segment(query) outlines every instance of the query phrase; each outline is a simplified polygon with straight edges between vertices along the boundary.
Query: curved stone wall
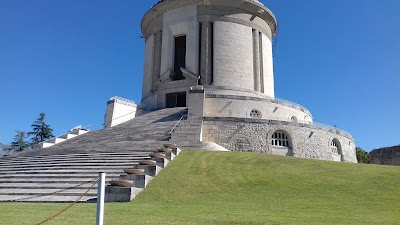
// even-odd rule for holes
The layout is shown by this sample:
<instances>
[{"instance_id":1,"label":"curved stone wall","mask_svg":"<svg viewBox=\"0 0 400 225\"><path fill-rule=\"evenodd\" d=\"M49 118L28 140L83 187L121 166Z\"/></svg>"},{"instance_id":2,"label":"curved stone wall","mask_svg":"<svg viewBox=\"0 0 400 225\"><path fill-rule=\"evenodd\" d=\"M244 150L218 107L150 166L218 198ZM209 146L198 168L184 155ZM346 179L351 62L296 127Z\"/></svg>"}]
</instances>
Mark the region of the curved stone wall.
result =
<instances>
[{"instance_id":1,"label":"curved stone wall","mask_svg":"<svg viewBox=\"0 0 400 225\"><path fill-rule=\"evenodd\" d=\"M197 0L168 0L159 2L146 13L142 20L142 32L146 40L144 73L142 95L142 102L148 110L160 109L165 107L165 94L177 92L181 92L183 88L188 88L195 85L229 86L233 88L242 88L254 91L273 98L274 94L273 62L272 53L272 39L276 29L276 20L272 12L258 1L240 0L215 0L211 1ZM175 79L173 75L180 72L174 61L176 54L175 41L178 36L185 36L185 64L183 73L184 81Z\"/></svg>"},{"instance_id":2,"label":"curved stone wall","mask_svg":"<svg viewBox=\"0 0 400 225\"><path fill-rule=\"evenodd\" d=\"M306 124L298 124L289 122L266 120L246 119L228 118L204 117L202 135L203 141L214 142L230 150L237 151L248 151L291 156L303 158L309 158L334 161L339 161L357 163L355 148L355 144L353 138L346 133L338 129L332 129ZM289 135L289 148L274 146L272 145L273 135L276 131L281 131ZM331 144L334 139L339 143L338 155L332 151Z\"/></svg>"},{"instance_id":3,"label":"curved stone wall","mask_svg":"<svg viewBox=\"0 0 400 225\"><path fill-rule=\"evenodd\" d=\"M291 104L277 101L272 99L234 95L208 94L207 92L204 105L204 115L214 117L224 117L247 118L255 117L259 119L265 119L283 121L294 122L308 124L312 124L312 114L306 109L296 104ZM250 114L256 111L260 112L256 116Z\"/></svg>"},{"instance_id":4,"label":"curved stone wall","mask_svg":"<svg viewBox=\"0 0 400 225\"><path fill-rule=\"evenodd\" d=\"M253 76L254 72L253 67L253 53L252 28L244 25L228 22L216 21L214 24L214 36L213 73L214 77L213 82L214 85L227 85L232 87L236 87L253 90L254 88L254 81Z\"/></svg>"}]
</instances>

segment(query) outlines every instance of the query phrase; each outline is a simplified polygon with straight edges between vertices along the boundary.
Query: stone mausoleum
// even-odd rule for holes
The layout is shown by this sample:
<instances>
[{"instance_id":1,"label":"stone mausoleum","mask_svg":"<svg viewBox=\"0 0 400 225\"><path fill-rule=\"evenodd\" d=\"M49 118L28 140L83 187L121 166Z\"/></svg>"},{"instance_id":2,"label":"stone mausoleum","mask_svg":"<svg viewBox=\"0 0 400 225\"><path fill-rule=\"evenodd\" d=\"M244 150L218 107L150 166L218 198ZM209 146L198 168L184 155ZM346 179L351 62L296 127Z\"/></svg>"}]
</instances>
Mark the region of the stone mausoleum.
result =
<instances>
[{"instance_id":1,"label":"stone mausoleum","mask_svg":"<svg viewBox=\"0 0 400 225\"><path fill-rule=\"evenodd\" d=\"M171 141L213 142L231 151L248 151L308 158L356 163L355 142L350 134L337 128L315 124L309 110L298 104L276 98L274 94L274 80L272 47L273 39L276 35L277 21L273 13L258 0L162 0L153 6L144 16L141 23L142 34L145 39L145 52L142 99L139 106L125 99L113 98L108 102L105 120L105 127L111 127L149 112L166 108L188 107L187 117L178 124L171 134Z\"/></svg>"}]
</instances>

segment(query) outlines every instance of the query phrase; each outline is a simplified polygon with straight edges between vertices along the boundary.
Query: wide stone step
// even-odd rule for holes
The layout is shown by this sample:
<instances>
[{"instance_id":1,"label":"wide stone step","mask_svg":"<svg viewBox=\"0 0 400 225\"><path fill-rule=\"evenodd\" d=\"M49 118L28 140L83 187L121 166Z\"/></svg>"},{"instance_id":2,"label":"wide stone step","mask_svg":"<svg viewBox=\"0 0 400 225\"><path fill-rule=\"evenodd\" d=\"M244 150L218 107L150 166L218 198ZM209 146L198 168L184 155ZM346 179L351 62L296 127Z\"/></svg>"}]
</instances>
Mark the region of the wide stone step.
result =
<instances>
[{"instance_id":1,"label":"wide stone step","mask_svg":"<svg viewBox=\"0 0 400 225\"><path fill-rule=\"evenodd\" d=\"M85 166L90 166L99 165L99 163L94 163L87 162L83 163L52 163L51 165L51 163L40 165L29 165L17 166L19 165L11 166L6 166L0 167L0 171L2 169L9 169L28 168L32 168L49 167L53 166L58 167L62 166L66 167L73 166L78 166L78 165L82 167ZM111 162L103 163L102 167L103 166L130 166L135 164L135 162L133 161L131 162L117 162L113 163Z\"/></svg>"},{"instance_id":2,"label":"wide stone step","mask_svg":"<svg viewBox=\"0 0 400 225\"><path fill-rule=\"evenodd\" d=\"M79 197L77 196L43 196L37 198L27 199L20 201L16 201L19 202L44 202L63 203L68 203L76 201ZM35 196L27 195L13 195L15 196L9 195L0 196L0 201L5 201L18 199L34 197ZM97 196L83 196L79 202L96 202L96 200L95 200Z\"/></svg>"},{"instance_id":3,"label":"wide stone step","mask_svg":"<svg viewBox=\"0 0 400 225\"><path fill-rule=\"evenodd\" d=\"M97 175L97 173L89 173L85 174L81 173L73 173L69 174L63 173L57 173L53 174L2 174L0 175L0 179L13 178L13 179L22 178L30 178L28 179L35 178L56 178L60 177L67 178L73 178L77 177L84 178L92 178L92 177ZM121 173L110 173L109 172L108 177L114 177L119 175ZM123 173L122 171L121 174Z\"/></svg>"},{"instance_id":4,"label":"wide stone step","mask_svg":"<svg viewBox=\"0 0 400 225\"><path fill-rule=\"evenodd\" d=\"M63 191L53 195L56 196L80 196L86 191L84 190L79 190L71 189L67 190L59 189L48 189L44 190L40 189L0 189L1 190L0 195L27 195L25 196L34 195L45 195L56 192ZM97 189L90 189L86 195L87 196L96 196L97 194ZM88 190L89 187L85 189Z\"/></svg>"},{"instance_id":5,"label":"wide stone step","mask_svg":"<svg viewBox=\"0 0 400 225\"><path fill-rule=\"evenodd\" d=\"M130 165L124 165L126 166L119 165L113 166L115 165L101 166L97 165L93 166L84 166L86 167L78 166L67 166L69 167L62 166L46 167L42 167L22 168L15 168L11 171L24 171L28 170L32 171L43 170L54 170L73 169L82 169L82 168L86 169L95 170L98 172L104 172L101 170L108 169L121 169L133 167L133 166L139 164L137 163L133 163ZM5 172L9 171L11 170L0 169L0 171Z\"/></svg>"},{"instance_id":6,"label":"wide stone step","mask_svg":"<svg viewBox=\"0 0 400 225\"><path fill-rule=\"evenodd\" d=\"M89 157L99 155L139 155L147 153L146 151L134 151L132 152L110 152L92 153L72 153L58 154L44 155L26 156L18 156L18 158L38 158L57 157L71 157L75 156L80 157ZM9 158L12 159L17 159L15 158Z\"/></svg>"},{"instance_id":7,"label":"wide stone step","mask_svg":"<svg viewBox=\"0 0 400 225\"><path fill-rule=\"evenodd\" d=\"M85 164L83 163L90 164L97 164L102 165L100 164L125 163L136 162L143 159L148 159L151 157L147 157L136 158L130 159L110 160L84 160L78 161L76 160L72 161L68 160L58 161L35 162L19 162L6 164L2 164L1 163L0 168L5 168L14 167L19 166L17 167L24 166L44 165L63 164Z\"/></svg>"},{"instance_id":8,"label":"wide stone step","mask_svg":"<svg viewBox=\"0 0 400 225\"><path fill-rule=\"evenodd\" d=\"M74 190L75 189L86 189L91 186L92 186L93 183L82 184L84 185L77 187L75 187L79 184L61 183L35 183L33 186L32 183L1 183L0 185L0 189L5 189L9 188L16 189L66 189L74 187ZM97 188L97 181L95 187L93 188ZM108 183L107 181L106 184Z\"/></svg>"},{"instance_id":9,"label":"wide stone step","mask_svg":"<svg viewBox=\"0 0 400 225\"><path fill-rule=\"evenodd\" d=\"M4 165L0 166L0 170L9 170L13 168L23 168L42 167L63 166L88 166L103 165L107 166L108 165L128 165L136 163L141 160L146 159L150 159L148 156L147 158L143 158L124 161L126 160L116 161L105 161L93 162L89 161L79 162L71 162L67 161L61 162L52 162L42 163L20 164Z\"/></svg>"},{"instance_id":10,"label":"wide stone step","mask_svg":"<svg viewBox=\"0 0 400 225\"><path fill-rule=\"evenodd\" d=\"M140 151L136 150L128 153L113 153L99 152L95 152L91 154L81 154L77 153L73 154L73 153L65 155L53 155L49 154L49 155L28 156L20 156L16 157L4 158L0 159L0 161L9 161L18 160L43 159L47 159L52 158L56 159L57 158L61 159L70 158L83 158L104 157L111 157L130 156L134 156L139 157L144 156L149 153L147 152L149 151ZM52 152L47 152L50 153Z\"/></svg>"},{"instance_id":11,"label":"wide stone step","mask_svg":"<svg viewBox=\"0 0 400 225\"><path fill-rule=\"evenodd\" d=\"M60 183L77 184L87 182L93 179L77 178L37 178L31 179L11 178L7 179L1 178L0 179L0 183L30 183L34 184L39 183ZM107 177L107 181L108 181L115 178L120 178L120 176L109 176Z\"/></svg>"},{"instance_id":12,"label":"wide stone step","mask_svg":"<svg viewBox=\"0 0 400 225\"><path fill-rule=\"evenodd\" d=\"M20 163L41 162L54 161L61 162L66 160L71 161L69 160L76 161L99 160L111 160L109 161L117 160L121 160L126 159L124 160L133 159L147 157L148 157L150 152L152 151L150 151L145 154L141 155L126 155L108 156L104 156L84 157L78 157L80 156L74 157L60 157L34 158L25 159L21 158L15 158L8 160L0 160L0 165L4 165L11 164ZM152 150L155 151L156 149Z\"/></svg>"},{"instance_id":13,"label":"wide stone step","mask_svg":"<svg viewBox=\"0 0 400 225\"><path fill-rule=\"evenodd\" d=\"M95 174L99 172L112 173L119 173L123 172L123 169L107 169L103 168L99 169L91 169L84 168L80 169L61 169L41 170L31 170L11 171L0 171L0 175L7 174L13 175L16 174Z\"/></svg>"},{"instance_id":14,"label":"wide stone step","mask_svg":"<svg viewBox=\"0 0 400 225\"><path fill-rule=\"evenodd\" d=\"M67 160L59 162L52 162L54 161L46 162L42 162L20 163L16 163L5 165L0 165L0 168L12 168L28 166L27 167L41 166L62 165L97 165L95 164L101 165L105 165L116 164L114 165L121 164L128 164L139 161L145 159L145 158L144 156L143 158L137 158L129 160L122 159L120 160L110 160L112 161L104 160L96 160L90 161L92 160L82 161L69 161ZM145 157L148 158L151 158L149 157Z\"/></svg>"},{"instance_id":15,"label":"wide stone step","mask_svg":"<svg viewBox=\"0 0 400 225\"><path fill-rule=\"evenodd\" d=\"M68 156L62 157L48 157L50 156L44 157L40 157L20 158L12 158L8 160L0 160L0 164L4 163L17 162L31 162L40 161L51 160L55 161L70 160L75 160L96 159L112 159L121 159L121 157L134 158L139 158L148 156L149 152L144 153L146 154L136 155L107 155L87 156L72 156L66 157Z\"/></svg>"}]
</instances>

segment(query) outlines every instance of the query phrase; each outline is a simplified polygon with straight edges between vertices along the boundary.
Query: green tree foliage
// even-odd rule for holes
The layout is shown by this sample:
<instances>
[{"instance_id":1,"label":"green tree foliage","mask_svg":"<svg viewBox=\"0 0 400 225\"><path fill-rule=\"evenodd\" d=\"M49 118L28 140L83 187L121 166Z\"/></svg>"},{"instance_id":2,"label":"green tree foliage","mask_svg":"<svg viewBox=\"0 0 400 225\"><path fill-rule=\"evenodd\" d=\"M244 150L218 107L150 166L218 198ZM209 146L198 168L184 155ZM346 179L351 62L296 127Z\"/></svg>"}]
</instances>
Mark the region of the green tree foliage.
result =
<instances>
[{"instance_id":1,"label":"green tree foliage","mask_svg":"<svg viewBox=\"0 0 400 225\"><path fill-rule=\"evenodd\" d=\"M368 153L359 147L356 147L356 154L358 163L365 163L369 164L369 157Z\"/></svg>"},{"instance_id":2,"label":"green tree foliage","mask_svg":"<svg viewBox=\"0 0 400 225\"><path fill-rule=\"evenodd\" d=\"M25 150L29 148L30 144L24 140L27 138L26 132L19 131L15 131L17 132L14 138L14 140L11 144L11 147L18 151L20 151Z\"/></svg>"},{"instance_id":3,"label":"green tree foliage","mask_svg":"<svg viewBox=\"0 0 400 225\"><path fill-rule=\"evenodd\" d=\"M33 129L33 131L28 133L29 136L34 136L30 139L32 140L32 144L36 144L45 141L54 137L52 133L54 131L53 130L49 125L44 122L45 118L45 113L40 113L39 118L36 119L31 126Z\"/></svg>"}]
</instances>

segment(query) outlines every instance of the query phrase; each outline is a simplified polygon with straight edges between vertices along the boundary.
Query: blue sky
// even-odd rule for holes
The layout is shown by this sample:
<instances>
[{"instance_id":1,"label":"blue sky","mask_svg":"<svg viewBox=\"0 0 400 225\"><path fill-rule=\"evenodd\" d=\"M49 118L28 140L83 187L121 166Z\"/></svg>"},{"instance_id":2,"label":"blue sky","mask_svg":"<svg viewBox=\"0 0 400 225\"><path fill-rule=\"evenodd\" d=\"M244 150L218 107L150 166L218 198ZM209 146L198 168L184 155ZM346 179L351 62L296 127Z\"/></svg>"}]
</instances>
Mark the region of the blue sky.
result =
<instances>
[{"instance_id":1,"label":"blue sky","mask_svg":"<svg viewBox=\"0 0 400 225\"><path fill-rule=\"evenodd\" d=\"M144 41L141 37L140 26L141 17L157 0L149 0L1 0L0 5L0 143L11 143L15 130L30 131L30 124L44 111L56 135L63 134L76 125L90 125L91 130L102 128L107 99L117 95L140 103L144 50ZM279 33L274 61L275 69L275 96L296 102L308 108L312 113L316 122L337 126L351 133L356 140L357 145L368 151L376 148L400 144L400 12L400 0L338 0L332 1L310 0L297 1L289 0L263 0L264 4L273 11L279 21Z\"/></svg>"}]
</instances>

